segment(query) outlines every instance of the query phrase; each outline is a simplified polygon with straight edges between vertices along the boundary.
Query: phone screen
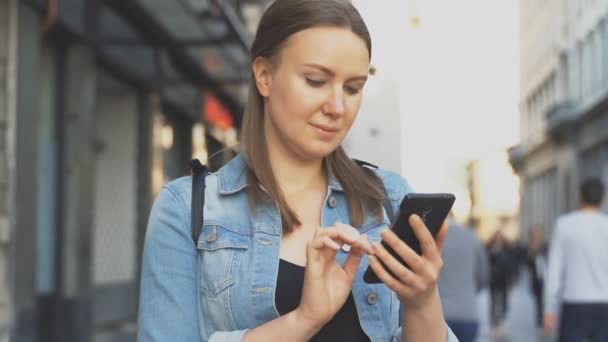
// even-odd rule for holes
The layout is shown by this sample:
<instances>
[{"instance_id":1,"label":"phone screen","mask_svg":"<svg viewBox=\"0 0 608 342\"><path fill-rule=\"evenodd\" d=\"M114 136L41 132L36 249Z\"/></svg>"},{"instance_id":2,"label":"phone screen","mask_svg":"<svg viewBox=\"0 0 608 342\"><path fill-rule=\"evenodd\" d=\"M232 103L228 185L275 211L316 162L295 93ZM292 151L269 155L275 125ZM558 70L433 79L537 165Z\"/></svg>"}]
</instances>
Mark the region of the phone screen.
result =
<instances>
[{"instance_id":1,"label":"phone screen","mask_svg":"<svg viewBox=\"0 0 608 342\"><path fill-rule=\"evenodd\" d=\"M417 238L409 223L409 217L414 214L419 215L434 237L436 236L449 213L455 200L454 194L441 193L435 194L411 193L406 195L402 201L399 209L399 213L391 228L399 238L417 253L421 255L421 247ZM368 283L380 283L381 281L376 275L369 265L364 275L364 281ZM381 243L389 253L405 266L409 268L406 262L402 260L392 248L383 241ZM387 271L392 274L390 270L386 268Z\"/></svg>"}]
</instances>

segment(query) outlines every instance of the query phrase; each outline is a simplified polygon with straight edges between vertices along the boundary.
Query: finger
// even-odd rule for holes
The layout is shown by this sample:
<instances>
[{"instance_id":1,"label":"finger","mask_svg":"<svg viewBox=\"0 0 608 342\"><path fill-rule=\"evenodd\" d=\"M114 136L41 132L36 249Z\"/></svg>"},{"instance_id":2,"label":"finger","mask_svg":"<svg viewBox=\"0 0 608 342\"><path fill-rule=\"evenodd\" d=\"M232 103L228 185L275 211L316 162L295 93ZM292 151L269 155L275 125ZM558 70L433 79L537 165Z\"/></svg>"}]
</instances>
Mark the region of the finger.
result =
<instances>
[{"instance_id":1,"label":"finger","mask_svg":"<svg viewBox=\"0 0 608 342\"><path fill-rule=\"evenodd\" d=\"M350 248L349 254L355 254L359 255L368 254L373 254L373 249L371 244L369 241L367 234L362 234L358 239L351 244L350 245L349 244Z\"/></svg>"},{"instance_id":2,"label":"finger","mask_svg":"<svg viewBox=\"0 0 608 342\"><path fill-rule=\"evenodd\" d=\"M385 229L381 234L382 239L396 252L398 256L402 258L410 267L413 270L417 272L420 271L424 262L423 258L418 254L410 247L405 243L390 229Z\"/></svg>"},{"instance_id":3,"label":"finger","mask_svg":"<svg viewBox=\"0 0 608 342\"><path fill-rule=\"evenodd\" d=\"M429 230L419 216L414 214L409 217L409 222L416 236L420 243L422 255L434 258L438 255L437 247L434 239Z\"/></svg>"},{"instance_id":4,"label":"finger","mask_svg":"<svg viewBox=\"0 0 608 342\"><path fill-rule=\"evenodd\" d=\"M367 235L363 234L361 238L352 245L348 256L344 264L343 268L350 278L354 279L355 275L357 274L360 262L364 254L363 250L369 247L370 252L371 250L371 246L369 243Z\"/></svg>"},{"instance_id":5,"label":"finger","mask_svg":"<svg viewBox=\"0 0 608 342\"><path fill-rule=\"evenodd\" d=\"M360 239L361 235L359 231L355 228L349 225L340 222L336 222L334 226L335 231L337 231L339 236L340 236L345 243L350 244L351 244Z\"/></svg>"},{"instance_id":6,"label":"finger","mask_svg":"<svg viewBox=\"0 0 608 342\"><path fill-rule=\"evenodd\" d=\"M418 276L413 272L402 264L385 249L382 245L378 244L373 245L374 252L374 256L383 263L385 268L391 271L395 278L402 283L406 285L414 287L418 282L417 280Z\"/></svg>"},{"instance_id":7,"label":"finger","mask_svg":"<svg viewBox=\"0 0 608 342\"><path fill-rule=\"evenodd\" d=\"M411 297L414 293L413 289L410 288L396 279L390 274L386 270L376 256L370 255L369 258L369 264L372 269L380 280L385 284L392 290L407 297Z\"/></svg>"},{"instance_id":8,"label":"finger","mask_svg":"<svg viewBox=\"0 0 608 342\"><path fill-rule=\"evenodd\" d=\"M326 263L334 261L340 247L341 246L327 236L319 236L308 244L309 247L307 253L307 263L310 267L314 267L314 263Z\"/></svg>"},{"instance_id":9,"label":"finger","mask_svg":"<svg viewBox=\"0 0 608 342\"><path fill-rule=\"evenodd\" d=\"M444 242L449 230L447 220L445 220L442 225L440 230L437 235L435 239L437 248L440 254L442 253Z\"/></svg>"},{"instance_id":10,"label":"finger","mask_svg":"<svg viewBox=\"0 0 608 342\"><path fill-rule=\"evenodd\" d=\"M326 238L333 240L337 245L340 240L340 233L333 227L318 227L315 231L313 236L312 243L313 248L318 249L323 248L326 242Z\"/></svg>"},{"instance_id":11,"label":"finger","mask_svg":"<svg viewBox=\"0 0 608 342\"><path fill-rule=\"evenodd\" d=\"M353 227L343 224L337 223L336 226L330 227L318 227L315 233L315 237L327 236L341 245L344 243L350 244L357 240L360 236L360 233Z\"/></svg>"},{"instance_id":12,"label":"finger","mask_svg":"<svg viewBox=\"0 0 608 342\"><path fill-rule=\"evenodd\" d=\"M312 246L314 249L321 250L325 248L328 248L336 251L340 249L340 245L328 236L319 236L312 241Z\"/></svg>"}]
</instances>

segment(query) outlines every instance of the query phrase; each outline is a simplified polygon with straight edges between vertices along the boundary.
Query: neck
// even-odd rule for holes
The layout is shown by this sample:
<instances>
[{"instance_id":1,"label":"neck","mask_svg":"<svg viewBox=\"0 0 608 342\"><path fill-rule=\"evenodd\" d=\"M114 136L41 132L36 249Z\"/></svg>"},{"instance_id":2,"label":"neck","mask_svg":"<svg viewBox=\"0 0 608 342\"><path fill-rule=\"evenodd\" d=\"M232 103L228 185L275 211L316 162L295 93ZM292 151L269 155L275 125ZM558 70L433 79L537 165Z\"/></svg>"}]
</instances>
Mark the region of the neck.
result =
<instances>
[{"instance_id":1,"label":"neck","mask_svg":"<svg viewBox=\"0 0 608 342\"><path fill-rule=\"evenodd\" d=\"M581 205L580 210L586 212L599 212L600 210L600 206L590 205L586 204L582 204L584 205Z\"/></svg>"},{"instance_id":2,"label":"neck","mask_svg":"<svg viewBox=\"0 0 608 342\"><path fill-rule=\"evenodd\" d=\"M266 138L266 143L271 167L278 185L286 197L311 189L319 189L327 187L327 178L323 169L323 159L313 160L307 160L299 157L292 152L284 148L281 143L268 141L273 139Z\"/></svg>"}]
</instances>

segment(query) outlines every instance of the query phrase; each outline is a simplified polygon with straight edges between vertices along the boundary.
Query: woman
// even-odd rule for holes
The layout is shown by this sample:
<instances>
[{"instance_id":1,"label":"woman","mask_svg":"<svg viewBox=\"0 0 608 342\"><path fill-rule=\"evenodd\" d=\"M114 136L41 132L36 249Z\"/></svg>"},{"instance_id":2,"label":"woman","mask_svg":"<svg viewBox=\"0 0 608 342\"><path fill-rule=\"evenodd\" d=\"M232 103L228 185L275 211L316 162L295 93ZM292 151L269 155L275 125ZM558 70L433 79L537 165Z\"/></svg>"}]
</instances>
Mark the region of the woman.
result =
<instances>
[{"instance_id":1,"label":"woman","mask_svg":"<svg viewBox=\"0 0 608 342\"><path fill-rule=\"evenodd\" d=\"M422 256L416 254L387 229L388 223L382 204L385 199L383 185L394 211L410 188L400 176L385 171L365 169L352 162L340 146L359 109L371 55L370 35L359 14L349 2L336 0L277 0L269 7L261 20L252 49L252 81L241 132L242 152L217 172L207 176L203 227L195 249L190 236L190 217L191 179L187 177L171 182L159 193L151 212L144 250L138 336L140 341L229 341L372 340L443 341L456 339L445 325L436 285L441 266L440 247L447 230L445 224L436 244L418 217L412 217L411 221L424 249ZM375 242L385 239L412 267L406 269ZM366 284L361 277L369 264L385 284ZM381 262L398 277L391 277Z\"/></svg>"}]
</instances>

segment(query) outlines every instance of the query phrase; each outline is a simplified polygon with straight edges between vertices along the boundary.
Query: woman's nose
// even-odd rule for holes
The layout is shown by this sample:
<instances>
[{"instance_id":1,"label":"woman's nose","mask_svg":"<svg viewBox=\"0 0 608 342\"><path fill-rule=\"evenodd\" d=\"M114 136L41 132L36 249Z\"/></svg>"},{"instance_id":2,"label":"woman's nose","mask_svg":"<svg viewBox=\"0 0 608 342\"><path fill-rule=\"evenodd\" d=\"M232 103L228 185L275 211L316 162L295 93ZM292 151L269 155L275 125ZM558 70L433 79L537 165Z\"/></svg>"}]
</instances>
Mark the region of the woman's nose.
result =
<instances>
[{"instance_id":1,"label":"woman's nose","mask_svg":"<svg viewBox=\"0 0 608 342\"><path fill-rule=\"evenodd\" d=\"M345 110L344 101L344 94L342 89L332 91L327 100L325 105L324 112L327 114L339 115L343 115Z\"/></svg>"}]
</instances>

